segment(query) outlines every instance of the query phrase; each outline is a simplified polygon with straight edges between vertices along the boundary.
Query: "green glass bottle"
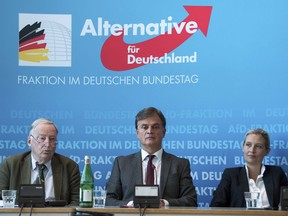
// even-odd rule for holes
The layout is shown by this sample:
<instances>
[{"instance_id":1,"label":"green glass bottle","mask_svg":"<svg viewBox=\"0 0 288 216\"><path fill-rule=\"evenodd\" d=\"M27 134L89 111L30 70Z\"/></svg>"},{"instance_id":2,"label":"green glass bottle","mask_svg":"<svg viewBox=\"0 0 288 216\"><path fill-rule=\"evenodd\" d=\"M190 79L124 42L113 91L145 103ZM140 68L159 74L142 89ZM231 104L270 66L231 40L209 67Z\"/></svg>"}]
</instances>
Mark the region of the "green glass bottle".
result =
<instances>
[{"instance_id":1,"label":"green glass bottle","mask_svg":"<svg viewBox=\"0 0 288 216\"><path fill-rule=\"evenodd\" d=\"M90 157L86 155L85 158L85 163L81 178L80 183L80 197L79 206L83 208L92 208L93 206L93 202L94 184L94 179L92 171L90 164Z\"/></svg>"}]
</instances>

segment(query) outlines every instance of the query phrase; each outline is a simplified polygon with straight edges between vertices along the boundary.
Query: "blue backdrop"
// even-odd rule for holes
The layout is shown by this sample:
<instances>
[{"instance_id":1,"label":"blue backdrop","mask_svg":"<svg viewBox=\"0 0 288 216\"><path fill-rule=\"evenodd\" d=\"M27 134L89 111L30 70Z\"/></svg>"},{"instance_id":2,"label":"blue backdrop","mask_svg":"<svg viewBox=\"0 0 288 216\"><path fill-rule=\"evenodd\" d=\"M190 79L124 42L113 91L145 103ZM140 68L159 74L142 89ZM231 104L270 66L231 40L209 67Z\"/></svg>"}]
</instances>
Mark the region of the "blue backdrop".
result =
<instances>
[{"instance_id":1,"label":"blue backdrop","mask_svg":"<svg viewBox=\"0 0 288 216\"><path fill-rule=\"evenodd\" d=\"M58 125L60 133L57 151L75 160L83 169L85 154L91 155L96 187L104 187L110 174L114 158L119 155L126 155L139 150L140 146L135 134L134 121L135 114L144 107L154 106L162 110L167 119L167 134L163 143L164 150L190 160L193 179L197 189L199 206L209 206L213 191L219 182L224 167L243 166L241 146L245 132L251 128L262 127L271 134L271 152L264 162L282 166L287 174L287 161L288 103L285 96L288 90L287 79L288 63L287 54L288 40L287 11L288 1L257 0L251 1L240 0L228 1L197 0L167 1L129 1L117 0L95 1L91 0L79 1L56 0L44 1L29 0L25 1L12 0L0 2L1 43L0 86L1 103L0 122L0 163L8 156L28 150L26 142L30 124L38 117L48 117Z\"/></svg>"}]
</instances>

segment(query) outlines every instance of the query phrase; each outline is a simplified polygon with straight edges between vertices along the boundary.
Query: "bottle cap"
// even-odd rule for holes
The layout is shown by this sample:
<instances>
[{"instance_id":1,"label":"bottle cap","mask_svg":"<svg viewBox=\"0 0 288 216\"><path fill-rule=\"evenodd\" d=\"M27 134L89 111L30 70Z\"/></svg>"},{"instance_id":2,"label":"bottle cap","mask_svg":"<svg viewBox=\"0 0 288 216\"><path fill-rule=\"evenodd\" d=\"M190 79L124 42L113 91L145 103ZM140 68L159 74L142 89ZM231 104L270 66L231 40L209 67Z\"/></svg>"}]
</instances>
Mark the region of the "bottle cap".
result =
<instances>
[{"instance_id":1,"label":"bottle cap","mask_svg":"<svg viewBox=\"0 0 288 216\"><path fill-rule=\"evenodd\" d=\"M85 154L85 158L84 161L85 159L85 164L89 164L90 162L90 156L86 155Z\"/></svg>"}]
</instances>

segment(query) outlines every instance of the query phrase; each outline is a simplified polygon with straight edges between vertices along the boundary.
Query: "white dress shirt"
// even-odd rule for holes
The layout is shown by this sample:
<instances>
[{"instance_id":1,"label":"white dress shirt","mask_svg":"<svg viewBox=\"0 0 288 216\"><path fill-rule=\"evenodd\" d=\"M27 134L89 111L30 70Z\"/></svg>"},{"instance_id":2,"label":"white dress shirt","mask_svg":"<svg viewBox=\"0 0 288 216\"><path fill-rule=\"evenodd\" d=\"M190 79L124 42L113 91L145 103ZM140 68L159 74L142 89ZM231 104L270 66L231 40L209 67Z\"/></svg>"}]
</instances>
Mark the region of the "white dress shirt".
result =
<instances>
[{"instance_id":1,"label":"white dress shirt","mask_svg":"<svg viewBox=\"0 0 288 216\"><path fill-rule=\"evenodd\" d=\"M252 192L260 192L260 202L258 207L261 208L271 207L270 206L268 198L266 191L265 186L263 179L263 175L265 171L265 165L262 165L261 169L261 173L258 176L256 180L256 183L253 179L249 179L249 173L247 165L245 165L247 176L248 181L249 185L249 191Z\"/></svg>"},{"instance_id":2,"label":"white dress shirt","mask_svg":"<svg viewBox=\"0 0 288 216\"><path fill-rule=\"evenodd\" d=\"M154 153L155 157L153 158L152 162L155 167L154 172L154 183L160 187L161 165L163 151L162 147L160 150ZM149 160L147 156L149 155L147 152L142 149L141 150L142 164L143 184L146 184L147 166ZM169 206L169 204L167 200L160 200L163 201L165 206ZM127 205L128 206L133 207L133 201L129 201Z\"/></svg>"},{"instance_id":3,"label":"white dress shirt","mask_svg":"<svg viewBox=\"0 0 288 216\"><path fill-rule=\"evenodd\" d=\"M47 162L46 161L45 165L47 169L44 171L45 183L45 199L46 201L51 200L55 200L54 186L53 181L53 176L51 164L51 160ZM32 165L31 176L31 184L35 184L34 183L38 177L38 172L39 174L36 164L37 161L34 159L32 155L31 156Z\"/></svg>"},{"instance_id":4,"label":"white dress shirt","mask_svg":"<svg viewBox=\"0 0 288 216\"><path fill-rule=\"evenodd\" d=\"M154 171L154 184L156 185L160 185L161 169L161 161L162 157L163 149L160 149L160 150L154 153L155 157L153 158L152 162L155 168ZM146 184L147 166L149 158L146 156L149 156L149 154L145 151L142 149L141 148L142 164L143 182L143 184Z\"/></svg>"}]
</instances>

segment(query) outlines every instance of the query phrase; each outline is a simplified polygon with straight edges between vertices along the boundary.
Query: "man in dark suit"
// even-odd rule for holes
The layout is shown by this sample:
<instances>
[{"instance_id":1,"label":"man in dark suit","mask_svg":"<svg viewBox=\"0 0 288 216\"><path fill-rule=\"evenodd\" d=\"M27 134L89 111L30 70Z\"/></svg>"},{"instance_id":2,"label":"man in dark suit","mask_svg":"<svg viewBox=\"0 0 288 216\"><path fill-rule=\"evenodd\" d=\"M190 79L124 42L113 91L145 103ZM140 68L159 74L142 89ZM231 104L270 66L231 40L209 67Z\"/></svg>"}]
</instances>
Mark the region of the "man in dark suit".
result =
<instances>
[{"instance_id":1,"label":"man in dark suit","mask_svg":"<svg viewBox=\"0 0 288 216\"><path fill-rule=\"evenodd\" d=\"M162 148L162 139L164 138L166 131L166 120L161 111L153 107L142 109L136 116L135 123L136 133L141 145L141 151L127 156L120 156L115 159L110 178L107 184L107 193L106 206L120 206L124 205L129 206L133 206L134 189L135 185L147 184L147 178L146 174L148 161L147 155L155 155L152 161L154 169L154 184L160 186L160 207L167 206L197 206L197 197L190 173L190 164L188 160L180 158L165 152Z\"/></svg>"},{"instance_id":2,"label":"man in dark suit","mask_svg":"<svg viewBox=\"0 0 288 216\"><path fill-rule=\"evenodd\" d=\"M12 189L17 190L20 184L32 184L36 182L39 177L39 172L36 164L45 164L44 172L45 190L46 200L66 200L67 204L69 205L78 206L79 201L80 174L78 165L72 160L59 154L55 153L57 142L57 138L58 130L54 123L48 119L40 118L33 122L30 131L27 141L29 146L31 147L31 151L12 156L4 160L0 166L0 191L6 189Z\"/></svg>"},{"instance_id":3,"label":"man in dark suit","mask_svg":"<svg viewBox=\"0 0 288 216\"><path fill-rule=\"evenodd\" d=\"M254 129L247 132L244 139L242 149L246 163L244 167L228 168L224 170L221 180L213 196L210 206L213 207L246 207L244 192L260 192L260 197L259 208L270 208L277 209L280 202L280 193L281 186L288 186L288 181L286 175L281 167L262 164L264 156L268 155L270 151L270 139L268 133L262 129Z\"/></svg>"}]
</instances>

